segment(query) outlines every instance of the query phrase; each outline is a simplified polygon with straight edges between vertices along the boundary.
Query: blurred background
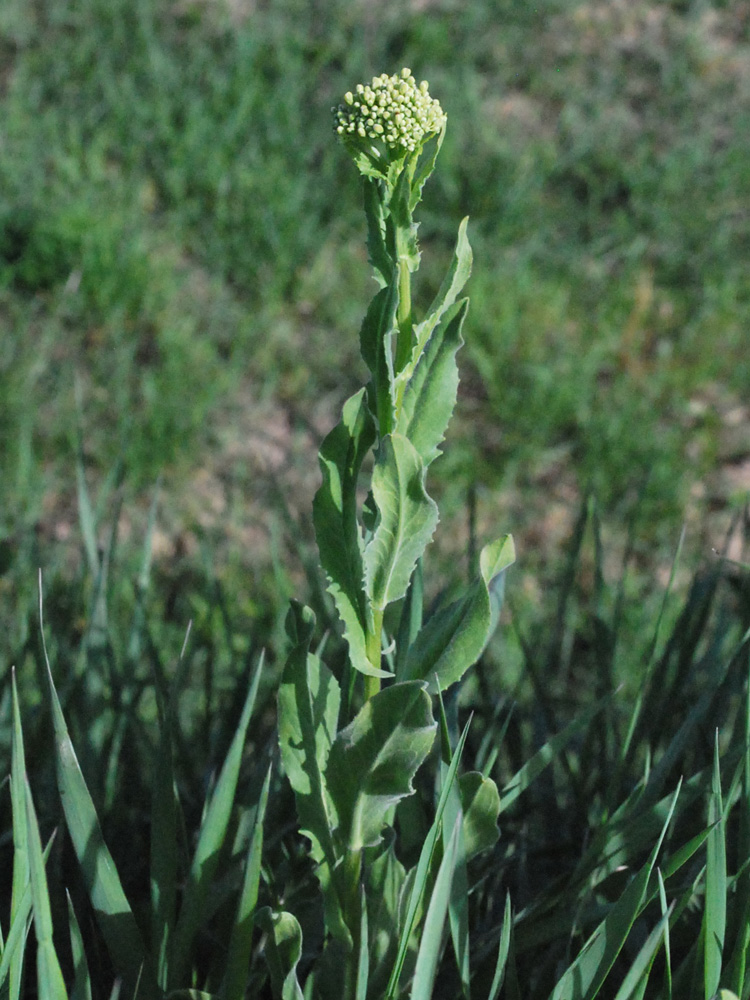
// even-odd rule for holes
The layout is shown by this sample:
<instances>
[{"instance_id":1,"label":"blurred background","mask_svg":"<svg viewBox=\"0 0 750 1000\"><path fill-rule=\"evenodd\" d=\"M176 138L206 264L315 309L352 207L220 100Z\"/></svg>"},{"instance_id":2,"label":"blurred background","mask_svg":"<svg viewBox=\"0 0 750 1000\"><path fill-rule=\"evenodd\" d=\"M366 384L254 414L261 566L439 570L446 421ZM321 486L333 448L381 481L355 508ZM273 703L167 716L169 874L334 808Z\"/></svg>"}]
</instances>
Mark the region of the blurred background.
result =
<instances>
[{"instance_id":1,"label":"blurred background","mask_svg":"<svg viewBox=\"0 0 750 1000\"><path fill-rule=\"evenodd\" d=\"M475 260L458 412L432 482L444 519L433 556L433 581L468 570L472 544L511 530L520 556L509 585L510 606L529 622L543 615L583 510L595 511L600 531L583 554L577 586L609 601L601 580L629 598L627 634L637 646L644 616L660 597L685 522L684 579L723 545L750 491L750 7L748 0L539 0L346 0L4 0L0 8L0 599L2 663L20 662L35 632L36 568L43 567L53 628L74 640L87 629L85 589L68 586L86 575L78 508L85 481L100 542L116 536L116 606L132 607L157 479L161 483L154 524L150 617L181 632L189 618L209 632L232 618L231 643L275 646L290 594L305 599L315 587L310 505L318 480L316 450L343 402L365 379L356 332L375 285L368 270L357 172L332 135L330 109L354 83L409 65L448 113L448 133L422 208L416 306L428 303L442 277L461 218L468 213ZM743 559L738 533L730 539L730 556Z\"/></svg>"}]
</instances>

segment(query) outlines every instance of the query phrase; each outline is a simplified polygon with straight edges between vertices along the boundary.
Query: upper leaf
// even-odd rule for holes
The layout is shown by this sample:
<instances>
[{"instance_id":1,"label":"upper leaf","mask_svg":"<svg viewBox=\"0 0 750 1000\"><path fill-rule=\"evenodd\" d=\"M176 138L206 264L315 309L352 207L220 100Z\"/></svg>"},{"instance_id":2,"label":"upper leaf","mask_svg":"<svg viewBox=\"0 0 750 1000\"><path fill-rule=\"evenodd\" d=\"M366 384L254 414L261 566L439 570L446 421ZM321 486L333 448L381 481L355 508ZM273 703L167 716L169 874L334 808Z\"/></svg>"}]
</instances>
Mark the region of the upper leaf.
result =
<instances>
[{"instance_id":1,"label":"upper leaf","mask_svg":"<svg viewBox=\"0 0 750 1000\"><path fill-rule=\"evenodd\" d=\"M381 609L404 596L416 563L429 542L438 520L437 506L424 490L424 465L417 451L408 439L401 434L395 433L383 438L372 476L372 493L379 512L379 520L373 536L365 548L364 561L366 591L373 607Z\"/></svg>"},{"instance_id":2,"label":"upper leaf","mask_svg":"<svg viewBox=\"0 0 750 1000\"><path fill-rule=\"evenodd\" d=\"M349 726L339 733L331 749L326 774L328 789L338 815L338 839L347 850L355 851L379 843L388 811L401 799L413 792L412 779L432 746L436 727L426 686L418 681L389 686L368 700Z\"/></svg>"},{"instance_id":3,"label":"upper leaf","mask_svg":"<svg viewBox=\"0 0 750 1000\"><path fill-rule=\"evenodd\" d=\"M440 610L427 621L408 653L403 675L407 678L427 679L430 691L443 690L459 679L480 656L488 642L499 608L498 597L503 579L501 575L514 560L515 554L512 538L507 535L484 547L480 556L480 576L463 598Z\"/></svg>"},{"instance_id":4,"label":"upper leaf","mask_svg":"<svg viewBox=\"0 0 750 1000\"><path fill-rule=\"evenodd\" d=\"M343 623L353 666L364 673L379 676L388 676L370 664L366 652L367 610L363 585L362 541L356 506L356 487L361 464L375 437L375 428L362 389L345 403L341 422L331 431L324 441L318 456L324 480L314 499L313 516L321 562L329 581L329 589Z\"/></svg>"},{"instance_id":5,"label":"upper leaf","mask_svg":"<svg viewBox=\"0 0 750 1000\"><path fill-rule=\"evenodd\" d=\"M464 299L435 329L420 356L405 390L395 429L410 440L422 458L426 469L440 453L439 446L443 439L456 402L459 378L455 356L463 341L461 330L468 307L468 299Z\"/></svg>"}]
</instances>

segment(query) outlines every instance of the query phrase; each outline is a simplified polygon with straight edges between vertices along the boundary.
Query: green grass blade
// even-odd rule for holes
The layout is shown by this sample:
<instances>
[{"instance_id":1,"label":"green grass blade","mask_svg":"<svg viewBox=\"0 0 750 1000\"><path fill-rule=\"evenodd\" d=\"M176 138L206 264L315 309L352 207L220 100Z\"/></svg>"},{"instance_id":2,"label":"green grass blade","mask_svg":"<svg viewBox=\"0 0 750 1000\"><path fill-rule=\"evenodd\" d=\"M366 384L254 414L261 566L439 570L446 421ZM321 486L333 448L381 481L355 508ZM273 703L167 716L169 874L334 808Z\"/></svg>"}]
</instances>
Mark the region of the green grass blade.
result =
<instances>
[{"instance_id":1,"label":"green grass blade","mask_svg":"<svg viewBox=\"0 0 750 1000\"><path fill-rule=\"evenodd\" d=\"M357 968L357 977L355 993L355 1000L367 1000L367 992L369 976L369 938L367 904L364 886L360 883L360 931L359 952Z\"/></svg>"},{"instance_id":2,"label":"green grass blade","mask_svg":"<svg viewBox=\"0 0 750 1000\"><path fill-rule=\"evenodd\" d=\"M454 782L469 730L468 722L457 744L440 793L434 821L426 837L421 851L403 923L400 932L398 950L386 991L385 1000L390 1000L397 995L398 983L407 953L417 911L428 879L430 866L450 792Z\"/></svg>"},{"instance_id":3,"label":"green grass blade","mask_svg":"<svg viewBox=\"0 0 750 1000\"><path fill-rule=\"evenodd\" d=\"M448 846L440 865L426 914L415 969L411 996L411 1000L431 1000L436 972L442 948L443 930L450 901L461 830L461 817L459 813L456 818Z\"/></svg>"},{"instance_id":4,"label":"green grass blade","mask_svg":"<svg viewBox=\"0 0 750 1000\"><path fill-rule=\"evenodd\" d=\"M166 989L168 981L168 957L176 919L178 806L175 787L172 739L177 713L177 699L185 666L185 653L190 631L188 627L178 662L177 674L173 682L169 703L166 708L156 686L160 734L158 755L154 768L151 811L151 918L152 952L155 958L157 980L161 989Z\"/></svg>"},{"instance_id":5,"label":"green grass blade","mask_svg":"<svg viewBox=\"0 0 750 1000\"><path fill-rule=\"evenodd\" d=\"M28 832L26 802L26 775L22 728L14 668L11 675L13 727L11 741L11 777L10 786L12 809L12 826L14 851L10 919L12 929L16 921L28 925L31 903L29 887L30 877L28 850ZM20 948L16 945L9 962L9 995L12 1000L20 996L23 970L24 948L27 931L19 938ZM10 938L3 950L3 960L10 945ZM23 914L23 899L28 900Z\"/></svg>"},{"instance_id":6,"label":"green grass blade","mask_svg":"<svg viewBox=\"0 0 750 1000\"><path fill-rule=\"evenodd\" d=\"M299 923L294 915L288 912L273 912L269 907L265 907L256 914L256 921L266 935L265 955L269 970L275 1000L303 1000L303 994L298 982L296 971L302 952L302 931Z\"/></svg>"},{"instance_id":7,"label":"green grass blade","mask_svg":"<svg viewBox=\"0 0 750 1000\"><path fill-rule=\"evenodd\" d=\"M712 827L707 842L706 891L704 918L704 990L705 1000L709 1000L716 994L720 983L726 924L726 899L727 887L726 852L717 730L715 736L713 780L709 802L709 823Z\"/></svg>"},{"instance_id":8,"label":"green grass blade","mask_svg":"<svg viewBox=\"0 0 750 1000\"><path fill-rule=\"evenodd\" d=\"M74 980L70 995L70 1000L92 1000L91 980L80 928L69 892L67 898L69 918L71 949L74 966Z\"/></svg>"},{"instance_id":9,"label":"green grass blade","mask_svg":"<svg viewBox=\"0 0 750 1000\"><path fill-rule=\"evenodd\" d=\"M195 936L203 922L207 896L219 861L219 855L225 839L235 796L247 731L257 695L263 664L262 658L251 682L239 723L217 782L209 800L201 827L182 906L175 930L169 965L169 982L172 989L179 988L186 974Z\"/></svg>"},{"instance_id":10,"label":"green grass blade","mask_svg":"<svg viewBox=\"0 0 750 1000\"><path fill-rule=\"evenodd\" d=\"M510 948L512 932L512 913L509 892L506 896L505 909L498 950L498 955L488 1000L497 1000L503 981Z\"/></svg>"},{"instance_id":11,"label":"green grass blade","mask_svg":"<svg viewBox=\"0 0 750 1000\"><path fill-rule=\"evenodd\" d=\"M666 912L652 930L641 948L635 960L626 974L614 1000L640 1000L646 987L650 971L655 957L664 939L665 930L668 926L670 913Z\"/></svg>"},{"instance_id":12,"label":"green grass blade","mask_svg":"<svg viewBox=\"0 0 750 1000\"><path fill-rule=\"evenodd\" d=\"M559 753L575 735L585 728L588 724L605 706L612 696L607 695L593 705L540 748L501 790L499 814L505 811L554 760Z\"/></svg>"},{"instance_id":13,"label":"green grass blade","mask_svg":"<svg viewBox=\"0 0 750 1000\"><path fill-rule=\"evenodd\" d=\"M122 976L127 990L132 992L146 958L143 942L133 914L124 892L113 860L104 840L95 808L82 773L69 735L52 676L44 636L40 580L40 626L49 687L56 746L55 760L58 786L69 832L98 922L117 973ZM144 984L147 995L154 993L148 978Z\"/></svg>"},{"instance_id":14,"label":"green grass blade","mask_svg":"<svg viewBox=\"0 0 750 1000\"><path fill-rule=\"evenodd\" d=\"M645 904L651 875L674 810L679 792L678 787L661 834L646 863L632 880L618 901L612 907L607 916L590 937L579 955L563 975L552 994L551 1000L592 1000L597 994L630 933L633 923Z\"/></svg>"},{"instance_id":15,"label":"green grass blade","mask_svg":"<svg viewBox=\"0 0 750 1000\"><path fill-rule=\"evenodd\" d=\"M244 878L236 917L232 928L226 966L225 986L223 992L224 1000L242 1000L245 994L252 946L253 919L257 902L260 877L263 843L263 825L268 799L272 767L269 766L261 792L247 855Z\"/></svg>"},{"instance_id":16,"label":"green grass blade","mask_svg":"<svg viewBox=\"0 0 750 1000\"><path fill-rule=\"evenodd\" d=\"M670 926L668 921L664 928L665 971L664 976L665 983L663 993L666 1000L671 1000L672 996L671 946L670 935ZM666 894L663 877L660 870L657 868L657 872L659 887L659 896L662 915L666 914L668 910Z\"/></svg>"},{"instance_id":17,"label":"green grass blade","mask_svg":"<svg viewBox=\"0 0 750 1000\"><path fill-rule=\"evenodd\" d=\"M67 1000L67 993L53 942L53 927L49 895L39 829L29 786L26 780L25 787L25 800L28 834L29 863L34 921L37 940L37 987L40 1000Z\"/></svg>"}]
</instances>

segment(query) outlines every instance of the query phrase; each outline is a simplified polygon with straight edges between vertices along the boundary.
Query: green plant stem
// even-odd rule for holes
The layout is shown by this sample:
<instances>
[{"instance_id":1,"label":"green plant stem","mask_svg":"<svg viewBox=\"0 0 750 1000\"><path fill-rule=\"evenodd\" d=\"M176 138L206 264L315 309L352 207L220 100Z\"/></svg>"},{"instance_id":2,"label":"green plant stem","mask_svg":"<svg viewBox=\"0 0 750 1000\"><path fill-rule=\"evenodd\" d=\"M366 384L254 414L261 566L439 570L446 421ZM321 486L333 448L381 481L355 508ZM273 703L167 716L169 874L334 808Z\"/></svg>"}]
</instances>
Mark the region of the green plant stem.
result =
<instances>
[{"instance_id":1,"label":"green plant stem","mask_svg":"<svg viewBox=\"0 0 750 1000\"><path fill-rule=\"evenodd\" d=\"M382 647L381 643L384 609L373 608L373 623L372 630L368 633L366 646L369 662L377 669L381 669L381 657ZM367 675L364 680L365 684L365 699L368 700L380 691L380 677Z\"/></svg>"},{"instance_id":2,"label":"green plant stem","mask_svg":"<svg viewBox=\"0 0 750 1000\"><path fill-rule=\"evenodd\" d=\"M396 373L400 372L408 362L411 355L413 330L411 296L411 273L408 259L400 253L398 263L398 286L399 298L397 312L398 335L395 362ZM401 242L397 237L397 244Z\"/></svg>"}]
</instances>

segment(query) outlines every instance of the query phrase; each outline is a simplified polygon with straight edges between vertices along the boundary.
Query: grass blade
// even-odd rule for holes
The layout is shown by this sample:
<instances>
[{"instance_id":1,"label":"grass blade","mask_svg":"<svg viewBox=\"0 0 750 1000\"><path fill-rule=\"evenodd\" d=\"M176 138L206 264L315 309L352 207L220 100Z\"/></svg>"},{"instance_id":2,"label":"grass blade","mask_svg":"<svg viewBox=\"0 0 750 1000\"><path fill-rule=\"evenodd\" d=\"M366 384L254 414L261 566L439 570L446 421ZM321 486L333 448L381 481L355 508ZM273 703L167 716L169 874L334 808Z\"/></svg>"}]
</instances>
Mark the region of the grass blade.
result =
<instances>
[{"instance_id":1,"label":"grass blade","mask_svg":"<svg viewBox=\"0 0 750 1000\"><path fill-rule=\"evenodd\" d=\"M705 1000L710 1000L718 990L721 976L723 951L726 927L726 893L727 889L726 852L717 730L715 734L714 767L708 817L711 828L707 842L706 891L704 918L704 990Z\"/></svg>"},{"instance_id":2,"label":"grass blade","mask_svg":"<svg viewBox=\"0 0 750 1000\"><path fill-rule=\"evenodd\" d=\"M635 997L642 997L654 959L663 940L668 927L670 911L667 911L651 931L627 973L616 995L614 1000L630 1000Z\"/></svg>"},{"instance_id":3,"label":"grass blade","mask_svg":"<svg viewBox=\"0 0 750 1000\"><path fill-rule=\"evenodd\" d=\"M34 920L37 942L37 965L38 993L42 1000L67 1000L67 993L53 942L53 928L49 896L39 830L28 781L25 782L25 800L28 834L29 863Z\"/></svg>"},{"instance_id":4,"label":"grass blade","mask_svg":"<svg viewBox=\"0 0 750 1000\"><path fill-rule=\"evenodd\" d=\"M679 792L678 787L661 834L646 863L632 880L618 901L612 907L608 915L589 938L580 954L562 976L553 992L551 1000L592 1000L596 996L629 934L633 923L646 902L650 877L673 813Z\"/></svg>"},{"instance_id":5,"label":"grass blade","mask_svg":"<svg viewBox=\"0 0 750 1000\"><path fill-rule=\"evenodd\" d=\"M261 793L247 855L244 879L236 917L232 928L226 967L225 987L223 993L225 1000L242 1000L245 994L251 953L253 921L258 895L263 845L263 825L268 799L272 767L269 766Z\"/></svg>"},{"instance_id":6,"label":"grass blade","mask_svg":"<svg viewBox=\"0 0 750 1000\"><path fill-rule=\"evenodd\" d=\"M506 896L505 909L498 950L498 955L493 979L487 1000L497 1000L503 981L510 948L512 932L512 914L509 892Z\"/></svg>"},{"instance_id":7,"label":"grass blade","mask_svg":"<svg viewBox=\"0 0 750 1000\"><path fill-rule=\"evenodd\" d=\"M593 705L540 748L501 790L499 814L504 812L529 786L542 771L551 764L560 751L580 731L604 708L611 695L607 695Z\"/></svg>"},{"instance_id":8,"label":"grass blade","mask_svg":"<svg viewBox=\"0 0 750 1000\"><path fill-rule=\"evenodd\" d=\"M124 891L113 860L104 840L100 824L69 735L52 676L44 636L40 578L40 626L49 687L56 744L55 760L58 786L69 831L95 913L117 972L122 976L128 992L132 994L146 959L142 938ZM148 978L142 985L148 997L154 993Z\"/></svg>"},{"instance_id":9,"label":"grass blade","mask_svg":"<svg viewBox=\"0 0 750 1000\"><path fill-rule=\"evenodd\" d=\"M169 972L169 982L172 989L178 988L185 977L194 938L203 921L207 896L218 864L220 851L224 842L234 801L246 735L255 702L263 666L261 658L251 683L239 723L217 782L207 806L189 876L183 903L175 930Z\"/></svg>"},{"instance_id":10,"label":"grass blade","mask_svg":"<svg viewBox=\"0 0 750 1000\"><path fill-rule=\"evenodd\" d=\"M69 892L67 896L71 945L74 967L74 981L69 1000L92 1000L91 980L80 928Z\"/></svg>"},{"instance_id":11,"label":"grass blade","mask_svg":"<svg viewBox=\"0 0 750 1000\"><path fill-rule=\"evenodd\" d=\"M10 786L12 809L12 824L14 852L10 919L12 924L8 942L3 950L3 960L10 945L10 935L16 922L21 921L28 926L31 907L29 858L28 853L28 832L26 802L26 775L22 728L14 668L11 679L13 727L11 741L11 779ZM9 958L9 998L15 1000L20 996L26 935L29 926L18 940L22 947L15 947ZM25 913L23 903L26 898Z\"/></svg>"},{"instance_id":12,"label":"grass blade","mask_svg":"<svg viewBox=\"0 0 750 1000\"><path fill-rule=\"evenodd\" d=\"M448 847L441 862L427 911L415 968L411 1000L431 1000L435 977L442 948L443 930L449 905L458 850L461 827L461 814L456 817Z\"/></svg>"},{"instance_id":13,"label":"grass blade","mask_svg":"<svg viewBox=\"0 0 750 1000\"><path fill-rule=\"evenodd\" d=\"M385 1000L390 1000L397 995L398 983L407 953L417 911L428 878L430 865L440 830L443 817L451 789L456 778L457 771L468 733L470 723L467 723L457 744L440 793L434 821L425 839L419 858L403 924L400 933L398 950L386 991Z\"/></svg>"}]
</instances>

